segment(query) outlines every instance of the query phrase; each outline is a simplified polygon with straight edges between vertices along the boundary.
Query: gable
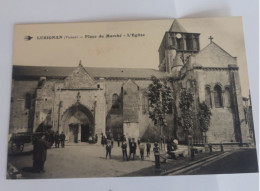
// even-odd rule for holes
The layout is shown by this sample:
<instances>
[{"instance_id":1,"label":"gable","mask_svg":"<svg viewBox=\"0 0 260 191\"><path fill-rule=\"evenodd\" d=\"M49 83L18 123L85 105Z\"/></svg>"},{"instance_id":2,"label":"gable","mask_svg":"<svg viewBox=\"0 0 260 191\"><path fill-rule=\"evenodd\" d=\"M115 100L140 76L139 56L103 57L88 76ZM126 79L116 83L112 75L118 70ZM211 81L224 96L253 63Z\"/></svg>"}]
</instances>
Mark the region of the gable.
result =
<instances>
[{"instance_id":1,"label":"gable","mask_svg":"<svg viewBox=\"0 0 260 191\"><path fill-rule=\"evenodd\" d=\"M139 121L139 86L133 81L129 79L124 85L123 83L123 120L126 121L135 123Z\"/></svg>"},{"instance_id":2,"label":"gable","mask_svg":"<svg viewBox=\"0 0 260 191\"><path fill-rule=\"evenodd\" d=\"M96 83L91 77L88 73L83 67L80 63L79 65L69 76L65 78L64 83L64 87L70 89L77 89L92 88L96 88Z\"/></svg>"},{"instance_id":3,"label":"gable","mask_svg":"<svg viewBox=\"0 0 260 191\"><path fill-rule=\"evenodd\" d=\"M124 89L131 89L135 91L139 90L139 87L133 80L129 79L130 80L126 80L128 81L126 82L122 85Z\"/></svg>"},{"instance_id":4,"label":"gable","mask_svg":"<svg viewBox=\"0 0 260 191\"><path fill-rule=\"evenodd\" d=\"M228 65L235 64L236 64L236 57L233 57L223 49L215 43L213 42L211 43L203 49L195 56L194 61L196 64L205 67L228 67Z\"/></svg>"}]
</instances>

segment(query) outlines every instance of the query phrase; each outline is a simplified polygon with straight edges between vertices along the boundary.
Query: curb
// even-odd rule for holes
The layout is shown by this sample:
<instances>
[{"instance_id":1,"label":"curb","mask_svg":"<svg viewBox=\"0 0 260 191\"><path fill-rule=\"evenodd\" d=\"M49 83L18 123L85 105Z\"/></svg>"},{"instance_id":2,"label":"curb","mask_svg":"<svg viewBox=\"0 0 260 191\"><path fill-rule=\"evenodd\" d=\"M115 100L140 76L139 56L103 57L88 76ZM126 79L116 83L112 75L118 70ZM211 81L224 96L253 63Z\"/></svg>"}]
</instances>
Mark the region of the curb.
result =
<instances>
[{"instance_id":1,"label":"curb","mask_svg":"<svg viewBox=\"0 0 260 191\"><path fill-rule=\"evenodd\" d=\"M191 167L195 166L195 165L205 161L207 161L213 158L226 154L226 152L222 152L222 153L215 154L205 158L201 159L197 161L191 162L186 165L184 165L180 167L178 167L174 169L169 170L160 174L160 175L165 176L171 173L177 172L178 171L185 170L189 167Z\"/></svg>"}]
</instances>

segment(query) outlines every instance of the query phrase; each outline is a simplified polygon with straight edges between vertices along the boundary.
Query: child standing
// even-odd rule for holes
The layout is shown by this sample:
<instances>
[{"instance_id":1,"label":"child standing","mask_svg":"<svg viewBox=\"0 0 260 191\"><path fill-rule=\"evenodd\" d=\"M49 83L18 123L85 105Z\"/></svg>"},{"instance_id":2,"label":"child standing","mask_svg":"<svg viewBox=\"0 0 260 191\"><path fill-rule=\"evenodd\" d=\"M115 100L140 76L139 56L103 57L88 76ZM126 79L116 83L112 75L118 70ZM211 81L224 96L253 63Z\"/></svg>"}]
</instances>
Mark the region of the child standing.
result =
<instances>
[{"instance_id":1,"label":"child standing","mask_svg":"<svg viewBox=\"0 0 260 191\"><path fill-rule=\"evenodd\" d=\"M107 140L106 149L106 159L107 159L108 154L111 160L111 149L112 151L111 141L109 140Z\"/></svg>"}]
</instances>

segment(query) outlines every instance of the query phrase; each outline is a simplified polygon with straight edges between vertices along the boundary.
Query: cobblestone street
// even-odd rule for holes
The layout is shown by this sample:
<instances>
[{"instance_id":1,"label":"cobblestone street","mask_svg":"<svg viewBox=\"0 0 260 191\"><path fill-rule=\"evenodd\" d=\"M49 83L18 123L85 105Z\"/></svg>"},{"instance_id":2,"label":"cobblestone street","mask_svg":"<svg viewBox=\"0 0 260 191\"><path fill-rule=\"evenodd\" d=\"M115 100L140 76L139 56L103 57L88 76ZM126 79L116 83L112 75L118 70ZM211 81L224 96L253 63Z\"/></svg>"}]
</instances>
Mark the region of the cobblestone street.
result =
<instances>
[{"instance_id":1,"label":"cobblestone street","mask_svg":"<svg viewBox=\"0 0 260 191\"><path fill-rule=\"evenodd\" d=\"M137 150L136 160L124 161L122 159L122 154L121 147L118 147L116 143L112 151L112 159L105 159L105 148L100 145L93 145L85 143L79 143L81 144L67 146L64 148L54 148L48 149L47 154L47 160L45 163L45 173L33 173L31 168L33 163L32 156L32 145L25 146L25 151L19 154L9 156L9 162L18 168L18 170L22 170L23 178L62 178L97 177L109 177L122 176L126 174L140 170L140 169L150 167L154 165L154 158L152 152L150 157L145 157L144 161L139 160L139 150Z\"/></svg>"}]
</instances>

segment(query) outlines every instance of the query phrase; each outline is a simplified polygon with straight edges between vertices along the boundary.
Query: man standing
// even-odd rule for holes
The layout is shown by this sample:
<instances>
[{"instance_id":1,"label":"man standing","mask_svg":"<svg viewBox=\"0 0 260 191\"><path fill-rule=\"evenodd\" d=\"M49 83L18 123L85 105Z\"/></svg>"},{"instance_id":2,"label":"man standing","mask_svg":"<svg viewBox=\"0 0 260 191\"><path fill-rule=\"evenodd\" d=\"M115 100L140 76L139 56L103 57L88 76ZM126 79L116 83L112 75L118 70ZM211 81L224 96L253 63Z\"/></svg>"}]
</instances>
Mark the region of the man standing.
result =
<instances>
[{"instance_id":1,"label":"man standing","mask_svg":"<svg viewBox=\"0 0 260 191\"><path fill-rule=\"evenodd\" d=\"M123 156L123 160L127 159L125 160L129 159L127 157L127 144L124 140L124 142L122 142L122 147L121 145Z\"/></svg>"},{"instance_id":2,"label":"man standing","mask_svg":"<svg viewBox=\"0 0 260 191\"><path fill-rule=\"evenodd\" d=\"M140 155L140 159L143 160L144 160L144 152L145 146L143 142L142 144L141 140L139 145Z\"/></svg>"},{"instance_id":3,"label":"man standing","mask_svg":"<svg viewBox=\"0 0 260 191\"><path fill-rule=\"evenodd\" d=\"M62 148L66 147L65 146L65 139L66 137L63 131L60 135L60 139Z\"/></svg>"},{"instance_id":4,"label":"man standing","mask_svg":"<svg viewBox=\"0 0 260 191\"><path fill-rule=\"evenodd\" d=\"M137 145L135 141L135 138L132 138L132 140L130 144L130 153L129 158L130 160L132 153L133 155L133 160L134 160L136 152Z\"/></svg>"},{"instance_id":5,"label":"man standing","mask_svg":"<svg viewBox=\"0 0 260 191\"><path fill-rule=\"evenodd\" d=\"M102 133L101 142L102 146L106 145L105 144L105 139L106 139L104 135Z\"/></svg>"},{"instance_id":6,"label":"man standing","mask_svg":"<svg viewBox=\"0 0 260 191\"><path fill-rule=\"evenodd\" d=\"M151 156L150 155L150 151L151 145L149 141L149 138L147 143L146 146L147 157Z\"/></svg>"},{"instance_id":7,"label":"man standing","mask_svg":"<svg viewBox=\"0 0 260 191\"><path fill-rule=\"evenodd\" d=\"M98 141L98 135L96 133L95 138L95 143L99 142Z\"/></svg>"},{"instance_id":8,"label":"man standing","mask_svg":"<svg viewBox=\"0 0 260 191\"><path fill-rule=\"evenodd\" d=\"M121 140L121 142L125 142L124 141L126 142L126 138L125 135L122 135Z\"/></svg>"},{"instance_id":9,"label":"man standing","mask_svg":"<svg viewBox=\"0 0 260 191\"><path fill-rule=\"evenodd\" d=\"M155 142L154 145L153 152L154 150L155 162L155 166L156 170L160 170L160 150L159 146L157 142Z\"/></svg>"},{"instance_id":10,"label":"man standing","mask_svg":"<svg viewBox=\"0 0 260 191\"><path fill-rule=\"evenodd\" d=\"M54 138L55 140L55 148L59 148L60 141L60 137L58 132L57 130Z\"/></svg>"},{"instance_id":11,"label":"man standing","mask_svg":"<svg viewBox=\"0 0 260 191\"><path fill-rule=\"evenodd\" d=\"M44 172L44 164L46 160L47 150L47 143L45 139L45 135L43 135L43 136L39 138L34 142L33 153L33 168L38 172Z\"/></svg>"},{"instance_id":12,"label":"man standing","mask_svg":"<svg viewBox=\"0 0 260 191\"><path fill-rule=\"evenodd\" d=\"M120 147L120 144L121 138L120 134L118 134L117 139L118 147Z\"/></svg>"}]
</instances>

